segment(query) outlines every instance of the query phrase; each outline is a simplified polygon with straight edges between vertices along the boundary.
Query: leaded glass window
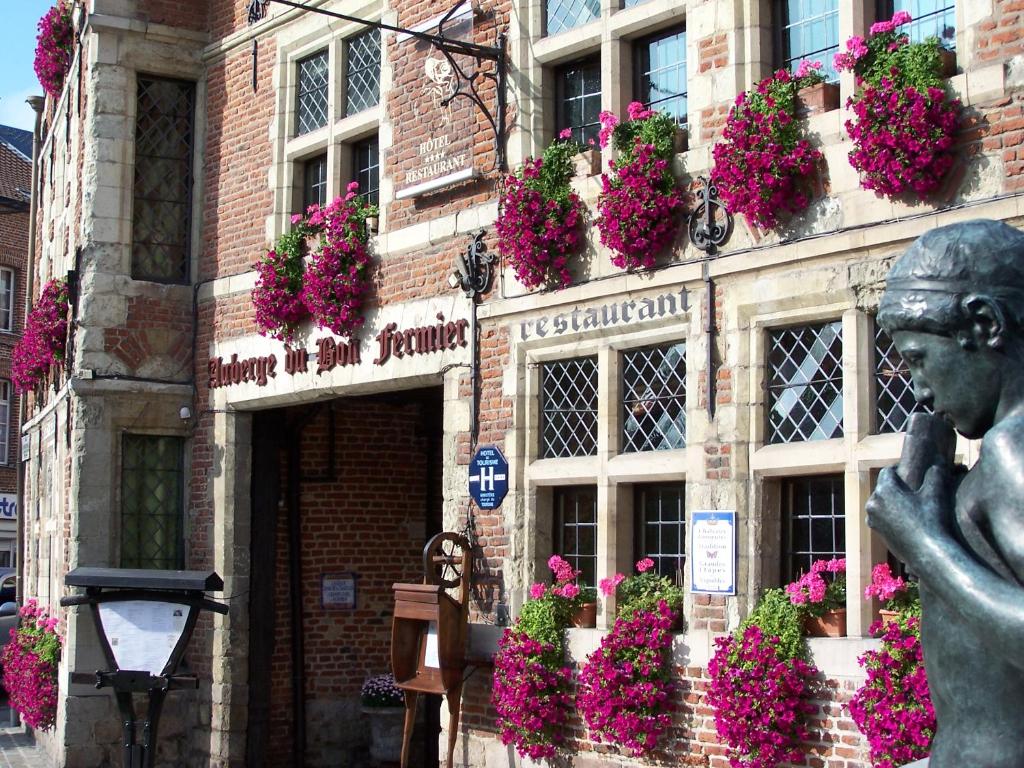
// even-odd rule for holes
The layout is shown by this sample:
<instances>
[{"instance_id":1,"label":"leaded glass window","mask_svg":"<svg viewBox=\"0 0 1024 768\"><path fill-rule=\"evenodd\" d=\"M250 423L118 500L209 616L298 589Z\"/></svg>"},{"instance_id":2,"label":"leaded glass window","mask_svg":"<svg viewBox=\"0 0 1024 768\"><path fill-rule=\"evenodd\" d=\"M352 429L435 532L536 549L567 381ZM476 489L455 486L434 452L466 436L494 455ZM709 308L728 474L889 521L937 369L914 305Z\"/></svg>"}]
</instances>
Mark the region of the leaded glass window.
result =
<instances>
[{"instance_id":1,"label":"leaded glass window","mask_svg":"<svg viewBox=\"0 0 1024 768\"><path fill-rule=\"evenodd\" d=\"M185 283L189 279L192 173L194 126L193 120L195 87L194 83L140 76L137 85L137 100L133 200L132 276L137 279L171 283Z\"/></svg>"},{"instance_id":2,"label":"leaded glass window","mask_svg":"<svg viewBox=\"0 0 1024 768\"><path fill-rule=\"evenodd\" d=\"M822 65L820 72L828 82L838 81L838 75L833 66L833 58L839 49L839 29L838 0L776 0L777 16L777 28L781 34L780 58L782 67L795 71L802 60L817 61Z\"/></svg>"},{"instance_id":3,"label":"leaded glass window","mask_svg":"<svg viewBox=\"0 0 1024 768\"><path fill-rule=\"evenodd\" d=\"M680 126L687 123L686 32L680 28L638 41L634 46L635 59L634 66L636 99L649 108L664 112L672 117Z\"/></svg>"},{"instance_id":4,"label":"leaded glass window","mask_svg":"<svg viewBox=\"0 0 1024 768\"><path fill-rule=\"evenodd\" d=\"M121 567L132 568L181 569L184 564L183 501L184 479L182 437L125 434L122 438L121 505Z\"/></svg>"},{"instance_id":5,"label":"leaded glass window","mask_svg":"<svg viewBox=\"0 0 1024 768\"><path fill-rule=\"evenodd\" d=\"M554 512L554 537L556 553L581 572L576 581L580 584L596 586L597 495L595 486L555 488L553 492Z\"/></svg>"},{"instance_id":6,"label":"leaded glass window","mask_svg":"<svg viewBox=\"0 0 1024 768\"><path fill-rule=\"evenodd\" d=\"M380 34L376 29L351 38L347 42L346 95L346 115L352 115L379 104L379 93L381 58Z\"/></svg>"},{"instance_id":7,"label":"leaded glass window","mask_svg":"<svg viewBox=\"0 0 1024 768\"><path fill-rule=\"evenodd\" d=\"M545 29L547 35L555 35L559 33L585 24L600 17L600 0L545 0Z\"/></svg>"},{"instance_id":8,"label":"leaded glass window","mask_svg":"<svg viewBox=\"0 0 1024 768\"><path fill-rule=\"evenodd\" d=\"M842 475L828 475L785 479L782 484L783 551L782 580L788 582L809 571L814 560L845 557L845 530L844 487Z\"/></svg>"},{"instance_id":9,"label":"leaded glass window","mask_svg":"<svg viewBox=\"0 0 1024 768\"><path fill-rule=\"evenodd\" d=\"M660 575L668 577L681 586L686 558L685 543L685 485L681 483L652 485L643 484L635 487L634 507L636 540L634 560L650 557L655 563L655 569Z\"/></svg>"},{"instance_id":10,"label":"leaded glass window","mask_svg":"<svg viewBox=\"0 0 1024 768\"><path fill-rule=\"evenodd\" d=\"M304 163L303 212L313 205L325 206L327 200L327 155L323 154Z\"/></svg>"},{"instance_id":11,"label":"leaded glass window","mask_svg":"<svg viewBox=\"0 0 1024 768\"><path fill-rule=\"evenodd\" d=\"M769 333L768 372L768 440L770 444L826 439L843 436L842 322L834 322L774 330Z\"/></svg>"},{"instance_id":12,"label":"leaded glass window","mask_svg":"<svg viewBox=\"0 0 1024 768\"><path fill-rule=\"evenodd\" d=\"M379 139L375 136L369 139L353 144L353 166L355 179L359 186L359 193L364 196L368 203L376 206L379 202Z\"/></svg>"},{"instance_id":13,"label":"leaded glass window","mask_svg":"<svg viewBox=\"0 0 1024 768\"><path fill-rule=\"evenodd\" d=\"M627 351L622 354L623 380L623 420L622 449L623 453L684 448L686 443L686 344L680 343Z\"/></svg>"},{"instance_id":14,"label":"leaded glass window","mask_svg":"<svg viewBox=\"0 0 1024 768\"><path fill-rule=\"evenodd\" d=\"M598 372L596 356L543 363L541 367L541 435L540 458L554 458L597 455L597 406Z\"/></svg>"},{"instance_id":15,"label":"leaded glass window","mask_svg":"<svg viewBox=\"0 0 1024 768\"><path fill-rule=\"evenodd\" d=\"M622 7L625 8L629 8L640 5L648 1L649 0L623 0Z\"/></svg>"},{"instance_id":16,"label":"leaded glass window","mask_svg":"<svg viewBox=\"0 0 1024 768\"><path fill-rule=\"evenodd\" d=\"M15 276L14 270L7 268L0 268L0 330L7 331L12 331L14 328L14 298Z\"/></svg>"},{"instance_id":17,"label":"leaded glass window","mask_svg":"<svg viewBox=\"0 0 1024 768\"><path fill-rule=\"evenodd\" d=\"M572 138L581 144L587 144L589 140L597 140L600 128L599 117L601 109L601 80L599 59L595 58L575 62L559 69L556 73L557 95L557 133L568 127L571 131Z\"/></svg>"},{"instance_id":18,"label":"leaded glass window","mask_svg":"<svg viewBox=\"0 0 1024 768\"><path fill-rule=\"evenodd\" d=\"M921 42L931 37L937 37L943 46L950 49L956 49L956 3L950 0L892 0L882 3L883 13L879 15L887 20L897 11L903 10L911 14L912 22L900 27L900 31L906 33L912 42Z\"/></svg>"},{"instance_id":19,"label":"leaded glass window","mask_svg":"<svg viewBox=\"0 0 1024 768\"><path fill-rule=\"evenodd\" d=\"M909 417L912 413L929 410L917 403L913 390L913 386L909 368L896 348L891 337L881 327L876 325L874 349L875 363L875 384L877 429L878 433L895 433L905 431Z\"/></svg>"},{"instance_id":20,"label":"leaded glass window","mask_svg":"<svg viewBox=\"0 0 1024 768\"><path fill-rule=\"evenodd\" d=\"M328 90L329 68L328 52L324 50L298 62L297 121L297 133L301 135L325 126L328 120Z\"/></svg>"}]
</instances>

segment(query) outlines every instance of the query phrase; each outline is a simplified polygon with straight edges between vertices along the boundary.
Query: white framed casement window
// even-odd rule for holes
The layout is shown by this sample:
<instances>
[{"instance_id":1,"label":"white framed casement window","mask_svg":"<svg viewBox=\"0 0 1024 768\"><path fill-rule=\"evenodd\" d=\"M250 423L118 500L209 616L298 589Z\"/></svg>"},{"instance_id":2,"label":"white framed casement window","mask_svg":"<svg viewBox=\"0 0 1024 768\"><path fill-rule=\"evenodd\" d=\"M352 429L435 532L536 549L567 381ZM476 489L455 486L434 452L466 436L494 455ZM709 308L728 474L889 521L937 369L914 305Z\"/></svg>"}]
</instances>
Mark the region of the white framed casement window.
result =
<instances>
[{"instance_id":1,"label":"white framed casement window","mask_svg":"<svg viewBox=\"0 0 1024 768\"><path fill-rule=\"evenodd\" d=\"M14 330L14 300L15 274L13 269L7 268L0 268L0 331L10 332Z\"/></svg>"},{"instance_id":2,"label":"white framed casement window","mask_svg":"<svg viewBox=\"0 0 1024 768\"><path fill-rule=\"evenodd\" d=\"M10 381L0 379L0 465L7 465L11 462L9 458L10 440L11 414L12 385Z\"/></svg>"}]
</instances>

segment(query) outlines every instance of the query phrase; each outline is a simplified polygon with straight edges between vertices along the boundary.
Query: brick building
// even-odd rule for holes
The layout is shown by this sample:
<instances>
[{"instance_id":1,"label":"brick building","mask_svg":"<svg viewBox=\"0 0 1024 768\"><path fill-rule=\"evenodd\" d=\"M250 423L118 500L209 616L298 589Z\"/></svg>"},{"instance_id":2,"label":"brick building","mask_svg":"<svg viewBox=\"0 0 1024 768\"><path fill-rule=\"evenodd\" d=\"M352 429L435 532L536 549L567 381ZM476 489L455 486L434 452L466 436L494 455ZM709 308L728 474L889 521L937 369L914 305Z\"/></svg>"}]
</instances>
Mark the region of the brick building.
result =
<instances>
[{"instance_id":1,"label":"brick building","mask_svg":"<svg viewBox=\"0 0 1024 768\"><path fill-rule=\"evenodd\" d=\"M18 547L18 481L17 477L18 441L20 433L19 404L10 379L11 354L20 332L24 316L26 288L26 260L29 242L30 192L32 185L32 133L8 126L0 126L0 568L16 567Z\"/></svg>"},{"instance_id":2,"label":"brick building","mask_svg":"<svg viewBox=\"0 0 1024 768\"><path fill-rule=\"evenodd\" d=\"M860 600L872 564L887 555L861 514L878 468L896 461L913 396L888 341L872 320L889 262L915 237L934 226L972 218L1024 219L1024 10L1017 0L935 0L911 29L916 37L937 33L958 53L949 86L966 105L956 173L932 204L896 203L862 190L847 160L846 109L825 110L806 119L828 170L824 193L782 233L754 231L738 220L732 237L710 261L682 236L652 271L627 274L613 267L592 231L572 285L560 291L527 291L503 263L479 303L450 287L447 279L479 228L493 251L498 189L494 135L483 111L463 100L440 104L452 77L423 40L272 2L254 24L244 0L92 0L76 4L77 45L62 95L47 102L40 150L35 285L71 273L75 296L66 365L30 398L25 427L26 593L56 605L66 570L81 565L215 569L224 579L230 614L200 623L187 661L205 682L196 693L173 693L162 731L161 764L197 766L359 765L367 753L357 694L363 678L388 668L392 582L419 579L421 546L433 531L468 530L475 543L471 639L474 658L486 657L553 551L570 557L594 581L628 568L643 554L672 569L689 552L691 510L736 510L736 596L689 595L673 654L684 694L664 759L677 764L725 766L702 695L714 637L735 627L764 588L786 580L815 556L846 555L849 638L812 640L811 651L830 683L812 723L812 766L868 766L866 746L842 707L862 679L857 663L875 607ZM507 35L508 163L514 168L568 126L581 137L594 135L602 108L621 114L634 98L667 110L688 128L689 146L673 163L683 185L709 173L712 149L737 94L773 70L806 57L830 59L840 43L908 2L791 3L749 0L498 1L461 6L446 23L453 35L486 46ZM255 333L251 296L256 262L308 204L333 199L352 181L380 205L372 299L356 343L307 326L290 347ZM61 766L116 765L120 730L110 696L69 682L68 672L102 665L89 616L67 614L57 729L40 737ZM472 766L508 764L488 706L489 675L484 668L467 683L457 759ZM450 7L422 1L310 0L310 6L417 31L434 31ZM467 467L475 444L499 444L510 463L510 492L499 509L482 513L469 501ZM453 329L450 348L385 355L380 337L439 323ZM339 611L321 604L324 576L356 574L357 608ZM581 662L612 623L614 605L605 603L596 629L570 631L570 653ZM572 744L587 765L634 765L587 741L581 728ZM813 401L798 411L790 365L812 370ZM572 184L593 211L600 187L598 175L581 174ZM430 703L420 751L429 763L440 703ZM495 84L484 79L480 99L497 115ZM836 76L844 102L855 86L846 73ZM564 410L578 414L575 428L557 422ZM971 462L978 448L964 442L959 457Z\"/></svg>"}]
</instances>

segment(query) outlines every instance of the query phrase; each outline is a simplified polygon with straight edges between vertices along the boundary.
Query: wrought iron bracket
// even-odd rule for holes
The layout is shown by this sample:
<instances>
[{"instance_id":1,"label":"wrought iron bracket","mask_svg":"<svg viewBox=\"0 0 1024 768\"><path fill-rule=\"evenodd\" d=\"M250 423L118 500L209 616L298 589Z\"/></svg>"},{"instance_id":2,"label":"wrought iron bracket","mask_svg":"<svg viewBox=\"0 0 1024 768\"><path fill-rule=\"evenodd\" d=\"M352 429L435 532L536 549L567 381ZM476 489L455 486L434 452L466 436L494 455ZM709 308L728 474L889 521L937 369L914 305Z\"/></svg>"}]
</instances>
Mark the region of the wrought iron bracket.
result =
<instances>
[{"instance_id":1,"label":"wrought iron bracket","mask_svg":"<svg viewBox=\"0 0 1024 768\"><path fill-rule=\"evenodd\" d=\"M733 226L733 217L719 197L717 187L704 176L698 178L701 188L698 194L701 200L690 214L688 220L688 231L691 243L700 250L711 255L729 240ZM719 218L718 211L724 216L724 220Z\"/></svg>"},{"instance_id":2,"label":"wrought iron bracket","mask_svg":"<svg viewBox=\"0 0 1024 768\"><path fill-rule=\"evenodd\" d=\"M458 286L463 290L467 297L471 298L486 291L491 283L493 265L496 260L496 255L488 251L487 245L483 240L484 230L480 229L472 233L472 238L464 254L460 254L456 260L456 270L453 274L453 278L458 278Z\"/></svg>"},{"instance_id":3,"label":"wrought iron bracket","mask_svg":"<svg viewBox=\"0 0 1024 768\"><path fill-rule=\"evenodd\" d=\"M299 10L303 10L381 30L404 34L429 43L441 52L459 78L456 87L440 104L445 107L458 97L467 99L476 105L490 126L495 136L495 167L500 172L507 171L506 131L507 77L506 34L500 31L493 46L458 40L446 36L444 28L456 12L467 0L459 0L439 21L436 34L409 29L310 6L294 0L248 0L247 13L249 26L265 18L268 5L272 2ZM482 95L483 84L492 82L496 89L496 110L492 113ZM456 55L471 57L477 64L468 71L455 60ZM481 69L482 61L493 62L493 69Z\"/></svg>"}]
</instances>

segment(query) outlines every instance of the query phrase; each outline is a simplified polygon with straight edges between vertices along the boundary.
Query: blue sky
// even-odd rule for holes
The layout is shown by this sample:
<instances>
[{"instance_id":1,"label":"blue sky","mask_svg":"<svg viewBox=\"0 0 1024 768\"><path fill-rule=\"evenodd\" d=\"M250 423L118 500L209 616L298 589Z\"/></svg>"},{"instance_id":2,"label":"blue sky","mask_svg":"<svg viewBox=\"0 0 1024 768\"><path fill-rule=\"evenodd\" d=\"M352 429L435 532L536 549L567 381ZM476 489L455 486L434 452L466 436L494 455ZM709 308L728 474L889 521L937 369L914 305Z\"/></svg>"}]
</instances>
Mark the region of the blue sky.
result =
<instances>
[{"instance_id":1,"label":"blue sky","mask_svg":"<svg viewBox=\"0 0 1024 768\"><path fill-rule=\"evenodd\" d=\"M33 62L38 20L52 4L52 0L0 0L0 7L3 11L0 27L0 123L31 130L34 124L33 112L24 100L31 95L43 95L33 69Z\"/></svg>"}]
</instances>

